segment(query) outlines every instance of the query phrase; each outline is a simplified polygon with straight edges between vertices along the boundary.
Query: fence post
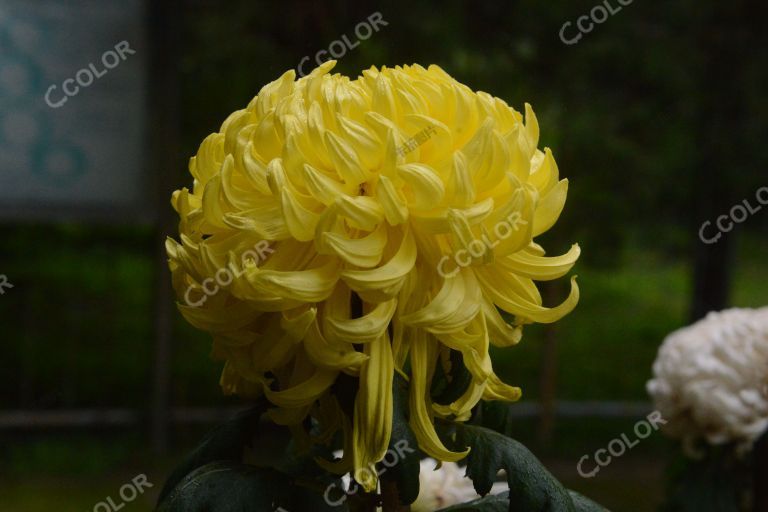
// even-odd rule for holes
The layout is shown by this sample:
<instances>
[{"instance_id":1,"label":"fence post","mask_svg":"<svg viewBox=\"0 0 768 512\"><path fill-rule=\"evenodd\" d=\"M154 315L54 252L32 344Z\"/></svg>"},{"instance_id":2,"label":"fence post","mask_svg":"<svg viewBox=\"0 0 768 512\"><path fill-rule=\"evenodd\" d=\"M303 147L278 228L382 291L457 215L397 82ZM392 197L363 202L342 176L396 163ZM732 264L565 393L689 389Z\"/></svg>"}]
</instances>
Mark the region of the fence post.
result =
<instances>
[{"instance_id":1,"label":"fence post","mask_svg":"<svg viewBox=\"0 0 768 512\"><path fill-rule=\"evenodd\" d=\"M169 200L180 164L179 107L179 81L177 77L181 15L183 11L180 0L167 0L160 2L147 2L148 15L150 58L149 96L150 150L153 160L149 165L155 177L156 221L153 245L155 271L153 320L155 337L152 386L151 413L151 440L154 453L163 454L168 450L168 434L170 414L170 371L172 348L172 314L173 294L164 246L166 237L172 232L173 224L169 204Z\"/></svg>"}]
</instances>

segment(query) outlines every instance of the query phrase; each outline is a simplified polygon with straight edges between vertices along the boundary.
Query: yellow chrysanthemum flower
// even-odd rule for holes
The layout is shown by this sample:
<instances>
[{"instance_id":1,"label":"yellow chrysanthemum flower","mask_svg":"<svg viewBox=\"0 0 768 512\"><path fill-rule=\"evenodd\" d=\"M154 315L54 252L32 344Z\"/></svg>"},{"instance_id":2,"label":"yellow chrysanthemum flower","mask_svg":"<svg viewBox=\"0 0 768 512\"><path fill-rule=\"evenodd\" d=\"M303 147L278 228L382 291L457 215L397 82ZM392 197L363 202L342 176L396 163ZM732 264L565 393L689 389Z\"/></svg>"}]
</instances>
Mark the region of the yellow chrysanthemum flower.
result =
<instances>
[{"instance_id":1,"label":"yellow chrysanthemum flower","mask_svg":"<svg viewBox=\"0 0 768 512\"><path fill-rule=\"evenodd\" d=\"M180 243L169 239L167 249L181 311L189 323L214 335L214 355L226 361L220 382L227 393L263 394L277 407L269 411L274 422L297 426L310 414L321 427L320 441L342 429L347 449L341 462L325 466L343 472L354 468L356 477L368 491L376 487L376 473L363 470L383 458L390 441L393 409L392 386L395 370L410 381L410 424L423 451L441 461L457 461L467 454L447 450L435 432L434 417L465 420L479 400L517 400L521 390L502 383L492 370L488 344L505 347L518 343L523 323L556 321L575 307L579 291L573 279L569 297L559 306L545 308L533 280L550 280L566 275L580 255L577 244L565 255L549 258L533 239L553 226L565 203L568 181L560 179L551 151L538 149L539 127L529 104L524 117L500 99L460 84L436 65L368 69L356 80L329 72L335 63L330 60L299 81L291 70L263 88L247 107L230 115L218 132L206 137L189 166L195 186L174 192L172 204L180 216ZM463 396L450 405L432 404L429 391L437 363L449 367L451 350L460 352L473 380ZM342 373L359 379L353 411L345 411L330 388ZM515 316L511 325L500 315L499 309Z\"/></svg>"}]
</instances>

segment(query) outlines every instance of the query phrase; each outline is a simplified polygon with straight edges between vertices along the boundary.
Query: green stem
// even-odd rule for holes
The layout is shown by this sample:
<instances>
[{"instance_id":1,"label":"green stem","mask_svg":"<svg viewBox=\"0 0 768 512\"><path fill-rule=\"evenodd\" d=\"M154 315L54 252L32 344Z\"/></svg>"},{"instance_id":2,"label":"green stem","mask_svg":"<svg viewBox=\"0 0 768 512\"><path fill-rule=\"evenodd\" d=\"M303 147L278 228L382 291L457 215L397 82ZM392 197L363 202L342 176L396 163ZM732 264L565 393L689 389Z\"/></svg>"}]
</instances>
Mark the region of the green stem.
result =
<instances>
[{"instance_id":1,"label":"green stem","mask_svg":"<svg viewBox=\"0 0 768 512\"><path fill-rule=\"evenodd\" d=\"M377 512L377 508L379 501L379 496L375 493L361 493L358 500L355 500L358 502L358 506L353 508L358 512Z\"/></svg>"},{"instance_id":2,"label":"green stem","mask_svg":"<svg viewBox=\"0 0 768 512\"><path fill-rule=\"evenodd\" d=\"M383 512L410 512L410 505L402 505L400 501L397 485L394 481L382 481L381 487L382 491Z\"/></svg>"}]
</instances>

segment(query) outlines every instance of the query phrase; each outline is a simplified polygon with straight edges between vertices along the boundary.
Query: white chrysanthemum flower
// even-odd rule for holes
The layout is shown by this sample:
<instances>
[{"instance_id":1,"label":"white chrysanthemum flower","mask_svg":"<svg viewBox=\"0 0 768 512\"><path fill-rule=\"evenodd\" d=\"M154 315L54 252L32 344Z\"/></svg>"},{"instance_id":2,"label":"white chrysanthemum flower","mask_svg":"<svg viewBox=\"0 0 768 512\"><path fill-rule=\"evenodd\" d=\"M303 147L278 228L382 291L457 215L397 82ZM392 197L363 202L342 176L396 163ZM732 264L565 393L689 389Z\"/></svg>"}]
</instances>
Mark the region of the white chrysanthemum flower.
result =
<instances>
[{"instance_id":1,"label":"white chrysanthemum flower","mask_svg":"<svg viewBox=\"0 0 768 512\"><path fill-rule=\"evenodd\" d=\"M454 505L468 502L480 498L474 488L472 480L465 476L465 468L451 462L444 462L441 467L436 469L437 462L433 459L428 458L421 460L419 477L420 483L420 491L417 499L410 508L414 512L430 512ZM496 494L508 489L506 483L498 483L493 486L490 494Z\"/></svg>"},{"instance_id":2,"label":"white chrysanthemum flower","mask_svg":"<svg viewBox=\"0 0 768 512\"><path fill-rule=\"evenodd\" d=\"M416 500L411 506L411 512L431 512L454 505L470 502L482 497L476 493L472 480L464 475L466 468L452 462L445 462L438 468L438 462L430 457L420 460L419 487L419 494ZM358 493L357 484L352 483L351 475L347 474L341 477L343 490L349 495ZM490 494L493 495L510 490L506 482L498 482L493 484ZM336 458L343 458L343 451L338 450L333 453ZM506 473L502 470L498 475L502 476ZM381 507L377 507L377 512L381 512Z\"/></svg>"},{"instance_id":3,"label":"white chrysanthemum flower","mask_svg":"<svg viewBox=\"0 0 768 512\"><path fill-rule=\"evenodd\" d=\"M735 442L740 453L748 450L768 425L768 307L760 309L733 309L710 313L705 319L670 334L663 343L653 366L654 378L647 383L647 390L655 401L656 407L667 421L664 431L673 437L681 438L687 451L695 454L695 442L702 439L713 445Z\"/></svg>"}]
</instances>

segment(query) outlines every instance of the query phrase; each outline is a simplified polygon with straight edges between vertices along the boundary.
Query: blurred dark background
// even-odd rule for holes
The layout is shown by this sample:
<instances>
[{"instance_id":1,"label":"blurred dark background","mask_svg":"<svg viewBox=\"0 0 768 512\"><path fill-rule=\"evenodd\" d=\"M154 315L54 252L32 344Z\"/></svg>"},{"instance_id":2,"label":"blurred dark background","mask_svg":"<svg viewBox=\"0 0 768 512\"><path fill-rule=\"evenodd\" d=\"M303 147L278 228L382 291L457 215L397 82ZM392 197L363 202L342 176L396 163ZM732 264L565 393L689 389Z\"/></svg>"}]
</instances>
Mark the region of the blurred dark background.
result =
<instances>
[{"instance_id":1,"label":"blurred dark background","mask_svg":"<svg viewBox=\"0 0 768 512\"><path fill-rule=\"evenodd\" d=\"M309 56L303 70L314 68L316 53L348 38L335 70L353 76L371 65L437 64L461 82L500 97L519 110L529 101L538 114L543 144L550 147L571 187L563 218L541 243L554 255L578 241L584 253L576 268L583 293L577 310L553 328L530 327L519 346L496 353L497 373L524 390L517 434L564 482L616 511L653 511L662 501L673 444L656 434L589 480L578 477L575 463L633 426L651 407L644 387L663 336L714 309L768 304L768 205L760 206L757 193L768 184L765 3L744 0L629 2L622 0L439 2L181 1L0 1L0 287L0 326L0 509L6 511L89 510L139 473L160 487L173 463L206 430L239 402L221 396L218 385L219 364L209 361L209 338L185 324L172 305L162 253L162 239L176 230L169 202L171 190L191 184L185 162L232 111L244 107L260 88ZM706 239L717 235L716 219L747 199L754 211L713 243L702 242L699 230L707 220ZM64 99L64 81L94 62L93 81L55 108L44 98ZM104 54L125 40L131 48L114 68L105 67ZM367 38L360 39L354 30L377 12L383 20ZM125 510L151 510L152 491L127 504ZM581 34L576 20L590 14L602 22ZM553 302L565 292L555 286L544 291Z\"/></svg>"}]
</instances>

